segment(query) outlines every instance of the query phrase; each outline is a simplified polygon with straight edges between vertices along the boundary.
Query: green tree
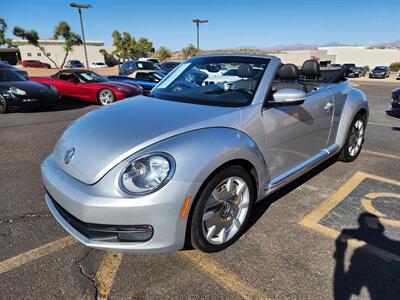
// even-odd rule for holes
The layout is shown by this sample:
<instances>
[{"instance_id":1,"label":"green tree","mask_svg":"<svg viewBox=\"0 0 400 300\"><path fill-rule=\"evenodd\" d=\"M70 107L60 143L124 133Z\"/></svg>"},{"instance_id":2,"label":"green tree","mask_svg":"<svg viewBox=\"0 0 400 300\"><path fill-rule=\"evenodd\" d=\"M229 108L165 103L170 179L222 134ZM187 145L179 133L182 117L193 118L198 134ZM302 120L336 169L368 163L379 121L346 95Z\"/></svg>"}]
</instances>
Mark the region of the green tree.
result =
<instances>
[{"instance_id":1,"label":"green tree","mask_svg":"<svg viewBox=\"0 0 400 300\"><path fill-rule=\"evenodd\" d=\"M8 28L6 23L4 19L0 18L0 46L4 45L8 45L6 46L11 47L12 45L12 40L10 38L6 38L5 34Z\"/></svg>"},{"instance_id":2,"label":"green tree","mask_svg":"<svg viewBox=\"0 0 400 300\"><path fill-rule=\"evenodd\" d=\"M391 63L389 67L391 71L396 72L400 71L400 62L394 62L392 63Z\"/></svg>"},{"instance_id":3,"label":"green tree","mask_svg":"<svg viewBox=\"0 0 400 300\"><path fill-rule=\"evenodd\" d=\"M55 28L54 34L54 38L57 39L60 37L64 38L64 47L65 55L61 67L62 68L68 55L73 49L74 46L81 45L82 41L79 35L71 31L70 26L65 21L61 21ZM17 26L15 26L13 30L13 34L18 37L19 37L28 41L28 43L36 47L53 63L56 68L60 68L59 67L56 62L51 58L46 50L39 42L39 37L38 33L34 30L27 30Z\"/></svg>"},{"instance_id":4,"label":"green tree","mask_svg":"<svg viewBox=\"0 0 400 300\"><path fill-rule=\"evenodd\" d=\"M172 53L170 49L166 48L168 47L161 46L155 53L154 56L159 59L160 62L162 62L172 57Z\"/></svg>"},{"instance_id":5,"label":"green tree","mask_svg":"<svg viewBox=\"0 0 400 300\"><path fill-rule=\"evenodd\" d=\"M186 47L182 48L181 52L183 57L183 59L187 59L193 57L197 55L197 48L192 44L190 44Z\"/></svg>"},{"instance_id":6,"label":"green tree","mask_svg":"<svg viewBox=\"0 0 400 300\"><path fill-rule=\"evenodd\" d=\"M147 57L154 53L153 43L148 40L147 38L142 37L141 36L134 47L134 54L135 54L133 58Z\"/></svg>"},{"instance_id":7,"label":"green tree","mask_svg":"<svg viewBox=\"0 0 400 300\"><path fill-rule=\"evenodd\" d=\"M83 44L83 42L80 36L74 32L72 32L70 27L68 23L64 21L61 21L56 27L54 33L54 38L57 39L61 36L64 40L64 44L63 49L64 47L65 55L63 61L60 67L62 69L68 56L70 52L72 52L74 46L78 46Z\"/></svg>"},{"instance_id":8,"label":"green tree","mask_svg":"<svg viewBox=\"0 0 400 300\"><path fill-rule=\"evenodd\" d=\"M112 34L113 40L113 45L116 49L112 52L118 59L124 61L132 57L132 50L137 42L131 36L128 32L123 32L122 35L119 31L115 30Z\"/></svg>"}]
</instances>

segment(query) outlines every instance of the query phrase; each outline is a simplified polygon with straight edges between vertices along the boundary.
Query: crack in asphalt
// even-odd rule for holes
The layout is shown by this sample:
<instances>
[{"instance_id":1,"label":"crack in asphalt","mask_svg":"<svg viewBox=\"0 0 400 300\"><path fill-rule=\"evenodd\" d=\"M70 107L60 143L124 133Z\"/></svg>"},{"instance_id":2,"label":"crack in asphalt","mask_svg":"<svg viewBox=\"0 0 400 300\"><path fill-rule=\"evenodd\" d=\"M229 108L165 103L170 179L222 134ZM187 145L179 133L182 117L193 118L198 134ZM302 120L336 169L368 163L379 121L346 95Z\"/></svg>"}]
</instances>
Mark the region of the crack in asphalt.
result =
<instances>
[{"instance_id":1,"label":"crack in asphalt","mask_svg":"<svg viewBox=\"0 0 400 300\"><path fill-rule=\"evenodd\" d=\"M84 277L90 281L93 286L95 290L94 299L98 299L99 292L99 288L98 283L95 277L95 275L90 274L86 272L82 263L88 256L92 253L93 249L91 249L87 251L87 252L84 256L77 261L76 261L75 265L79 268L80 272ZM82 299L86 299L85 298L87 291L86 292Z\"/></svg>"},{"instance_id":2,"label":"crack in asphalt","mask_svg":"<svg viewBox=\"0 0 400 300\"><path fill-rule=\"evenodd\" d=\"M23 214L25 215L14 217L16 218L12 218L1 220L0 221L0 225L6 223L12 223L20 221L23 221L27 219L45 218L47 218L51 216L50 214Z\"/></svg>"}]
</instances>

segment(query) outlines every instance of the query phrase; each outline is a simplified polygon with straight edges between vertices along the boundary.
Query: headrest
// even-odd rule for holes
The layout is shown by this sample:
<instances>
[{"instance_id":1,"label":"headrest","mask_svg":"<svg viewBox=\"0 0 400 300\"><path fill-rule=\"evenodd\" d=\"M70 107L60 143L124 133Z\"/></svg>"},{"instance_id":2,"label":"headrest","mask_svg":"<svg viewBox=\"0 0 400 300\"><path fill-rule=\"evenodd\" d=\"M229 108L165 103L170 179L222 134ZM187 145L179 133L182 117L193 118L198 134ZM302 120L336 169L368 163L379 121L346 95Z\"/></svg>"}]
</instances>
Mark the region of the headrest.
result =
<instances>
[{"instance_id":1,"label":"headrest","mask_svg":"<svg viewBox=\"0 0 400 300\"><path fill-rule=\"evenodd\" d=\"M319 63L315 60L313 60L311 59L304 62L301 69L301 75L306 77L307 78L316 78L320 77L320 67Z\"/></svg>"},{"instance_id":2,"label":"headrest","mask_svg":"<svg viewBox=\"0 0 400 300\"><path fill-rule=\"evenodd\" d=\"M253 77L254 73L254 71L252 67L250 65L246 64L241 64L238 68L237 72L237 76L244 78L249 78Z\"/></svg>"},{"instance_id":3,"label":"headrest","mask_svg":"<svg viewBox=\"0 0 400 300\"><path fill-rule=\"evenodd\" d=\"M279 79L284 80L295 80L299 79L300 74L299 70L297 66L293 64L283 64L278 70L278 71L277 75Z\"/></svg>"}]
</instances>

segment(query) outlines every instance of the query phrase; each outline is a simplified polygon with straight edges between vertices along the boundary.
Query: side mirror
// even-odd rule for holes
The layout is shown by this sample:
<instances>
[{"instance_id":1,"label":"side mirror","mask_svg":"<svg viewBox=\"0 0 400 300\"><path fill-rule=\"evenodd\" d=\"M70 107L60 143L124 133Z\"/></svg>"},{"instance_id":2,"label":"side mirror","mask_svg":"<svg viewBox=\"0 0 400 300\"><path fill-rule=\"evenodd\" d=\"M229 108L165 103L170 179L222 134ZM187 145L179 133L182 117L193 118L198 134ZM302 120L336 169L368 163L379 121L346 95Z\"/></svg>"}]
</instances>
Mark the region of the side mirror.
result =
<instances>
[{"instance_id":1,"label":"side mirror","mask_svg":"<svg viewBox=\"0 0 400 300\"><path fill-rule=\"evenodd\" d=\"M290 88L283 88L285 89L281 89L273 94L273 99L275 100L270 103L281 105L297 105L302 104L305 100L306 93L304 91L296 89Z\"/></svg>"}]
</instances>

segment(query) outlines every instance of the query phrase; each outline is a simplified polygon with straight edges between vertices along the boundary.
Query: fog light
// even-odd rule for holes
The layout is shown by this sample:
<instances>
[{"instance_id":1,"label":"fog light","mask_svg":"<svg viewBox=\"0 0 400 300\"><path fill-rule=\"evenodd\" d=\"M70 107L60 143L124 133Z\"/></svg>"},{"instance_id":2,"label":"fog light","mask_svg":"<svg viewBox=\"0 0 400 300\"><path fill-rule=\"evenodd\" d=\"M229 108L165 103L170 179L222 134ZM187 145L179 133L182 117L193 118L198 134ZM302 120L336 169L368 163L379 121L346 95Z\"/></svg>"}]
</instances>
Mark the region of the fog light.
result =
<instances>
[{"instance_id":1,"label":"fog light","mask_svg":"<svg viewBox=\"0 0 400 300\"><path fill-rule=\"evenodd\" d=\"M117 232L118 240L122 242L143 242L147 241L151 239L153 235L153 227L149 225L118 225L117 228Z\"/></svg>"}]
</instances>

